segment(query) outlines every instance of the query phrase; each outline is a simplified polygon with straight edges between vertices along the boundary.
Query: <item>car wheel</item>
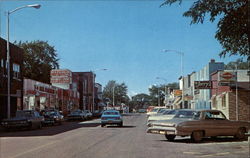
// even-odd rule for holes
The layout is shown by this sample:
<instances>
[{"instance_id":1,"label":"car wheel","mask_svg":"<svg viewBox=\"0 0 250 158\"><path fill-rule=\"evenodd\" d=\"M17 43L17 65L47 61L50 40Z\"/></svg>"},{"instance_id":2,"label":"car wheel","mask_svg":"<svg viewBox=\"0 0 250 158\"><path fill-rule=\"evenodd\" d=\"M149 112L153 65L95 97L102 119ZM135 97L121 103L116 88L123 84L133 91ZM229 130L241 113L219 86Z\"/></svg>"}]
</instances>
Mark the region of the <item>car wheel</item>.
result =
<instances>
[{"instance_id":1,"label":"car wheel","mask_svg":"<svg viewBox=\"0 0 250 158\"><path fill-rule=\"evenodd\" d=\"M240 139L244 139L245 138L245 134L246 130L243 128L239 128L235 136L235 138Z\"/></svg>"},{"instance_id":2,"label":"car wheel","mask_svg":"<svg viewBox=\"0 0 250 158\"><path fill-rule=\"evenodd\" d=\"M101 124L101 127L104 127L105 125L106 124Z\"/></svg>"},{"instance_id":3,"label":"car wheel","mask_svg":"<svg viewBox=\"0 0 250 158\"><path fill-rule=\"evenodd\" d=\"M177 135L165 135L165 138L169 141L174 141L174 140L176 136Z\"/></svg>"},{"instance_id":4,"label":"car wheel","mask_svg":"<svg viewBox=\"0 0 250 158\"><path fill-rule=\"evenodd\" d=\"M42 127L42 123L40 122L38 126L38 129L41 129Z\"/></svg>"},{"instance_id":5,"label":"car wheel","mask_svg":"<svg viewBox=\"0 0 250 158\"><path fill-rule=\"evenodd\" d=\"M121 124L117 124L121 127L123 126L123 122L119 123Z\"/></svg>"},{"instance_id":6,"label":"car wheel","mask_svg":"<svg viewBox=\"0 0 250 158\"><path fill-rule=\"evenodd\" d=\"M194 142L200 142L202 140L203 136L203 132L201 131L195 131L193 132L191 137Z\"/></svg>"}]
</instances>

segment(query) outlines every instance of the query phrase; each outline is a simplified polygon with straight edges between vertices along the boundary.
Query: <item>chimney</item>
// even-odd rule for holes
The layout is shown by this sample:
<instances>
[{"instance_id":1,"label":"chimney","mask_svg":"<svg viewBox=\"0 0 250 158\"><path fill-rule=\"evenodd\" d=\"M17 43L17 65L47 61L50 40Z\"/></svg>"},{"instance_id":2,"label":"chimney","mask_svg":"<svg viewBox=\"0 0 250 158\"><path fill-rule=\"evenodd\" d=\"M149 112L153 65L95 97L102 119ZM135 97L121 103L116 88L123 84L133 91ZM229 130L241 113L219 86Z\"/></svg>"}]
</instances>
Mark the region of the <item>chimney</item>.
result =
<instances>
[{"instance_id":1,"label":"chimney","mask_svg":"<svg viewBox=\"0 0 250 158\"><path fill-rule=\"evenodd\" d=\"M215 63L215 59L211 59L210 63L211 61L211 63Z\"/></svg>"}]
</instances>

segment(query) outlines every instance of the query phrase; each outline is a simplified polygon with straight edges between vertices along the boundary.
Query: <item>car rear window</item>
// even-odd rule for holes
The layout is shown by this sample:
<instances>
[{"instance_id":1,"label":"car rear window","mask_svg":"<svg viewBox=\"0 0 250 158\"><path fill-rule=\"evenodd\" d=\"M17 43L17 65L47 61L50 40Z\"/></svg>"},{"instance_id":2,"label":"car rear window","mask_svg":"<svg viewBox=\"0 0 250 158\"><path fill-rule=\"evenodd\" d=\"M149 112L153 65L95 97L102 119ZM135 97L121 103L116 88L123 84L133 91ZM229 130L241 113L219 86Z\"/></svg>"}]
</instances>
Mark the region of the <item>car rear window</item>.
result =
<instances>
[{"instance_id":1,"label":"car rear window","mask_svg":"<svg viewBox=\"0 0 250 158\"><path fill-rule=\"evenodd\" d=\"M119 112L104 112L104 115L119 115Z\"/></svg>"}]
</instances>

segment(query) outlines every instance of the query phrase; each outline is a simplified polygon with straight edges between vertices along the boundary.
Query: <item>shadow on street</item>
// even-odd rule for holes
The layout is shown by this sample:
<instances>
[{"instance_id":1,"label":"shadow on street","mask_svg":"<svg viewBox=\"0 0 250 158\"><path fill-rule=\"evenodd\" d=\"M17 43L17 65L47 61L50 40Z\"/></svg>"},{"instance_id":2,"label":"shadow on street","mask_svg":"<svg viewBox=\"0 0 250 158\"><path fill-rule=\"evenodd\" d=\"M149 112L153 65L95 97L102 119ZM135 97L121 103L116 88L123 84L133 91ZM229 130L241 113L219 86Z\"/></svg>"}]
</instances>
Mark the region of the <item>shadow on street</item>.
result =
<instances>
[{"instance_id":1,"label":"shadow on street","mask_svg":"<svg viewBox=\"0 0 250 158\"><path fill-rule=\"evenodd\" d=\"M127 126L129 125L119 126L107 125L106 128L135 128L137 126Z\"/></svg>"},{"instance_id":2,"label":"shadow on street","mask_svg":"<svg viewBox=\"0 0 250 158\"><path fill-rule=\"evenodd\" d=\"M5 132L1 131L0 133L0 137L21 137L38 136L51 136L55 135L69 131L74 130L79 128L90 127L96 127L100 125L100 123L88 123L88 122L81 124L83 123L77 122L63 122L62 125L50 126L46 126L41 129L31 130L12 130L8 132Z\"/></svg>"},{"instance_id":3,"label":"shadow on street","mask_svg":"<svg viewBox=\"0 0 250 158\"><path fill-rule=\"evenodd\" d=\"M189 143L198 144L214 143L230 142L238 142L247 141L247 137L246 139L241 139L241 140L231 137L225 137L209 138L203 138L201 142L197 143L190 139L190 137L184 138L180 138L182 137L178 138L173 141L170 142L175 143L184 143L191 144ZM159 141L165 142L169 142L171 141L165 140L160 140Z\"/></svg>"}]
</instances>

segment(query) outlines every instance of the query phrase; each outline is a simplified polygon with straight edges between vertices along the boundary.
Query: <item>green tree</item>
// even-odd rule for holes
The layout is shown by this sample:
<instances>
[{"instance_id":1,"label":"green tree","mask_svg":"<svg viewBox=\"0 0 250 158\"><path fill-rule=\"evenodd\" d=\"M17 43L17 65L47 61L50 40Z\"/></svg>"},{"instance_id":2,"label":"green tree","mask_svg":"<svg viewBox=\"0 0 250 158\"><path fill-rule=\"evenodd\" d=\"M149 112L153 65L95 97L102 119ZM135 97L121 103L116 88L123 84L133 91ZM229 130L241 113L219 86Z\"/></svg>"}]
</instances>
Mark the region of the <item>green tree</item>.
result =
<instances>
[{"instance_id":1,"label":"green tree","mask_svg":"<svg viewBox=\"0 0 250 158\"><path fill-rule=\"evenodd\" d=\"M243 56L247 56L250 61L250 53L249 49L250 41L250 27L249 12L248 14L249 8L249 0L196 0L193 4L188 11L184 12L183 16L192 18L191 24L203 23L207 14L211 15L209 21L214 22L218 17L219 19L217 26L218 29L216 33L215 38L219 41L223 48L223 50L218 54L221 56L238 54ZM160 6L166 5L170 5L177 2L182 3L182 0L167 0Z\"/></svg>"},{"instance_id":2,"label":"green tree","mask_svg":"<svg viewBox=\"0 0 250 158\"><path fill-rule=\"evenodd\" d=\"M120 105L122 103L128 104L129 100L129 98L127 94L127 87L125 83L122 83L120 84L113 80L112 80L107 83L107 84L104 88L103 93L103 97L105 98L109 98L109 101L110 99L112 105L113 101L113 90L114 92L114 96L115 100L114 101L115 105Z\"/></svg>"},{"instance_id":3,"label":"green tree","mask_svg":"<svg viewBox=\"0 0 250 158\"><path fill-rule=\"evenodd\" d=\"M58 60L59 62L56 51L53 46L49 46L48 42L42 41L36 40L38 41L27 42L29 41L24 42L20 41L17 45L24 50L24 77L46 83L50 83L50 71L53 69L58 69L59 67Z\"/></svg>"},{"instance_id":4,"label":"green tree","mask_svg":"<svg viewBox=\"0 0 250 158\"><path fill-rule=\"evenodd\" d=\"M236 69L236 65L238 70L239 69L245 70L249 69L249 65L248 62L244 61L242 60L244 59L237 59L236 61L232 61L225 65L225 69L230 70L235 70Z\"/></svg>"},{"instance_id":5,"label":"green tree","mask_svg":"<svg viewBox=\"0 0 250 158\"><path fill-rule=\"evenodd\" d=\"M133 95L129 105L130 109L137 109L144 108L146 105L146 107L149 106L152 99L150 95L149 97L149 95L144 93L139 93L141 94L138 94L134 96Z\"/></svg>"},{"instance_id":6,"label":"green tree","mask_svg":"<svg viewBox=\"0 0 250 158\"><path fill-rule=\"evenodd\" d=\"M160 105L163 105L163 102L166 94L165 93L165 87L167 87L167 94L168 96L168 91L171 89L179 89L179 84L175 82L171 83L170 83L166 85L162 84L163 85L152 85L149 89L149 93L151 97L151 105L156 106L158 106L159 103L158 103L160 100Z\"/></svg>"}]
</instances>

